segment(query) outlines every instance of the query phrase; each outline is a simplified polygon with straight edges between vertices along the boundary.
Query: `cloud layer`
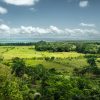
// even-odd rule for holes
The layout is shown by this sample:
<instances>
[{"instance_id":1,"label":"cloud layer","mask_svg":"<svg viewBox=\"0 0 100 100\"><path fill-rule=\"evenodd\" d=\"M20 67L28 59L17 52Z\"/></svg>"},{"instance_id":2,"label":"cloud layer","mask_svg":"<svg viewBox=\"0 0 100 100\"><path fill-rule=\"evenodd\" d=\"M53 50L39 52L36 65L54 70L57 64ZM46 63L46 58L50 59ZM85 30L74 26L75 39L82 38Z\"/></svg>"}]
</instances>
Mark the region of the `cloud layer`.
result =
<instances>
[{"instance_id":1,"label":"cloud layer","mask_svg":"<svg viewBox=\"0 0 100 100\"><path fill-rule=\"evenodd\" d=\"M83 38L88 37L96 37L100 36L99 32L95 29L90 28L92 29L82 29L78 28L70 29L71 28L59 29L58 27L54 26L50 26L47 28L34 27L30 26L26 27L25 26L21 26L17 28L12 28L4 24L1 24L0 27L0 35L4 35L5 33L5 35L9 34L12 35L10 34L15 35L19 35L17 34L22 35L23 35L23 36L27 34L28 37L28 35L31 36L29 35L41 37L42 36L48 37L52 36L50 37L57 36L54 38L59 37L73 37L80 38L78 37L82 38L85 37Z\"/></svg>"},{"instance_id":2,"label":"cloud layer","mask_svg":"<svg viewBox=\"0 0 100 100\"><path fill-rule=\"evenodd\" d=\"M8 12L7 9L0 6L0 14L6 14Z\"/></svg>"},{"instance_id":3,"label":"cloud layer","mask_svg":"<svg viewBox=\"0 0 100 100\"><path fill-rule=\"evenodd\" d=\"M96 27L95 24L92 24L80 23L80 26L87 27Z\"/></svg>"},{"instance_id":4,"label":"cloud layer","mask_svg":"<svg viewBox=\"0 0 100 100\"><path fill-rule=\"evenodd\" d=\"M14 5L19 6L27 6L36 5L34 4L40 0L4 0L5 3Z\"/></svg>"}]
</instances>

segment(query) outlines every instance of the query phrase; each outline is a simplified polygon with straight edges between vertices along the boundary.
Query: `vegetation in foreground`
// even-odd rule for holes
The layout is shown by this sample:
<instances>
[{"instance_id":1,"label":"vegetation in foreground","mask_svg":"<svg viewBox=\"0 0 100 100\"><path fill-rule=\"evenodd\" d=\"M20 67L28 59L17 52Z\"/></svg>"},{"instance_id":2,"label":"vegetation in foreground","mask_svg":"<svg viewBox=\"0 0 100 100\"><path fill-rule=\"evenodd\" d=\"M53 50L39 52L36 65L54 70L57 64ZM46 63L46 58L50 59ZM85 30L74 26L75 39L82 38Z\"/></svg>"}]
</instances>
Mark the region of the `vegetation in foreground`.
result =
<instances>
[{"instance_id":1,"label":"vegetation in foreground","mask_svg":"<svg viewBox=\"0 0 100 100\"><path fill-rule=\"evenodd\" d=\"M100 100L100 67L99 53L90 52L85 54L83 52L79 53L71 51L72 52L60 51L62 52L48 50L36 51L34 47L32 46L1 46L0 49L0 56L1 54L0 61L0 100L51 100ZM40 44L38 43L40 47L41 43ZM99 49L99 45L98 43L98 47Z\"/></svg>"}]
</instances>

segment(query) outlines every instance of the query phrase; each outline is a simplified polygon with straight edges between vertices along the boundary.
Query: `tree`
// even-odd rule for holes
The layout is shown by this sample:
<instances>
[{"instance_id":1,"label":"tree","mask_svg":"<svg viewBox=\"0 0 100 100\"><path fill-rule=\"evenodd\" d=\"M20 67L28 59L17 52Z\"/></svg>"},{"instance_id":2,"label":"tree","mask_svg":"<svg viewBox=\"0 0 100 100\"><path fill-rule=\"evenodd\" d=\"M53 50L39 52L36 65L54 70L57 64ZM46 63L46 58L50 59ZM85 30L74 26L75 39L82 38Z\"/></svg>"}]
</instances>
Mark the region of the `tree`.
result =
<instances>
[{"instance_id":1,"label":"tree","mask_svg":"<svg viewBox=\"0 0 100 100\"><path fill-rule=\"evenodd\" d=\"M4 58L5 57L0 56L0 62L2 62Z\"/></svg>"},{"instance_id":2,"label":"tree","mask_svg":"<svg viewBox=\"0 0 100 100\"><path fill-rule=\"evenodd\" d=\"M19 84L17 80L11 73L11 71L9 67L4 65L1 65L0 63L0 100L23 100L23 97L19 88Z\"/></svg>"},{"instance_id":3,"label":"tree","mask_svg":"<svg viewBox=\"0 0 100 100\"><path fill-rule=\"evenodd\" d=\"M87 61L91 67L96 67L96 61L95 63L96 58L92 56L93 57L88 58Z\"/></svg>"},{"instance_id":4,"label":"tree","mask_svg":"<svg viewBox=\"0 0 100 100\"><path fill-rule=\"evenodd\" d=\"M25 72L25 66L26 68L25 63L26 62L22 61L24 60L17 57L15 58L13 58L12 61L12 75L14 73L16 76L21 77L23 76Z\"/></svg>"}]
</instances>

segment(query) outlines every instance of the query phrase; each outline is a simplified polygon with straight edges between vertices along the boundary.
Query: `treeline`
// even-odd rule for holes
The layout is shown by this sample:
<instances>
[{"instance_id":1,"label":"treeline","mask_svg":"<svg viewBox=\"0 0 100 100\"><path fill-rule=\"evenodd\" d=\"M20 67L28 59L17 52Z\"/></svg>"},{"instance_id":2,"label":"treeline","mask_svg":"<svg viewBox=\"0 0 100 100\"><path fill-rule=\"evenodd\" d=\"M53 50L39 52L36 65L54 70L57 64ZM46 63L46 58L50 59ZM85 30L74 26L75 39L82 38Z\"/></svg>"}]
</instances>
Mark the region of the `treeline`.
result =
<instances>
[{"instance_id":1,"label":"treeline","mask_svg":"<svg viewBox=\"0 0 100 100\"><path fill-rule=\"evenodd\" d=\"M24 43L0 43L0 46L28 46L36 44L34 42L30 42L26 43L22 42Z\"/></svg>"},{"instance_id":2,"label":"treeline","mask_svg":"<svg viewBox=\"0 0 100 100\"><path fill-rule=\"evenodd\" d=\"M68 52L73 51L82 53L86 53L95 54L100 53L100 43L95 42L97 43L91 43L77 42L49 42L41 41L37 43L36 42L35 49L38 51L44 51L59 52Z\"/></svg>"}]
</instances>

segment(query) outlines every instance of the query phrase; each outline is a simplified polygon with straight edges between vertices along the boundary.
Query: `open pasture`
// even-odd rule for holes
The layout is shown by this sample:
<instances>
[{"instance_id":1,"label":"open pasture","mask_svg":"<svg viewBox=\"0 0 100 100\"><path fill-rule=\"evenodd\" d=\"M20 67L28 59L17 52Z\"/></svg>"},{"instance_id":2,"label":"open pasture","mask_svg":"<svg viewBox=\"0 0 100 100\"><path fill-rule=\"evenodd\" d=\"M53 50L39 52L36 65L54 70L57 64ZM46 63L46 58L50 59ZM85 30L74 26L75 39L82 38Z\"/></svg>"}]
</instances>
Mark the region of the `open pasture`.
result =
<instances>
[{"instance_id":1,"label":"open pasture","mask_svg":"<svg viewBox=\"0 0 100 100\"><path fill-rule=\"evenodd\" d=\"M63 58L73 57L71 58L76 57L81 57L85 55L80 53L74 52L52 52L44 51L46 52L43 51L39 52L41 51L36 51L34 47L35 46L0 46L0 53L4 58L5 59L12 59L14 57L25 58L29 59L27 58L39 58L52 57L65 59Z\"/></svg>"},{"instance_id":2,"label":"open pasture","mask_svg":"<svg viewBox=\"0 0 100 100\"><path fill-rule=\"evenodd\" d=\"M69 72L72 72L73 68L82 67L86 65L87 65L86 60L84 60L84 54L79 53L75 52L52 52L44 51L46 52L42 51L36 51L34 46L0 46L0 55L4 57L4 62L9 63L9 60L10 62L12 58L16 57L23 58L25 59L25 63L29 66L34 66L40 64L44 65L47 68L53 68L57 69L61 71L61 70L65 71L63 70L67 69L69 74ZM54 57L54 60L52 61L46 61L45 57L46 58L52 58L50 57ZM78 63L81 62L80 64Z\"/></svg>"}]
</instances>

